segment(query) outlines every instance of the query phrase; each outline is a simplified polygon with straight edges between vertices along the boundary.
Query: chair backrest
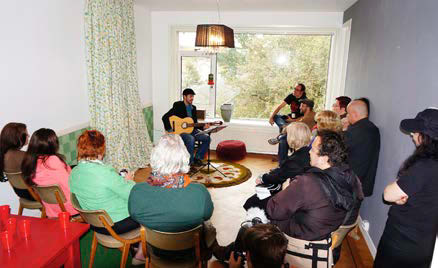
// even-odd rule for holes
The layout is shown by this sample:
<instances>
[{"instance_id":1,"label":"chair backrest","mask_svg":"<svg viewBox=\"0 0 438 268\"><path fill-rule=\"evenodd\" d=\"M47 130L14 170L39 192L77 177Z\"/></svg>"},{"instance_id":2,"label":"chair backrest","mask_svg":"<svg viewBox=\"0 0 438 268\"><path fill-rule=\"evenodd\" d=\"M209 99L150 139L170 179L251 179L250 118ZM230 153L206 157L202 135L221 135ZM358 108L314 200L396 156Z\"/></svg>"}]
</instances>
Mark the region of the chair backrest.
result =
<instances>
[{"instance_id":1,"label":"chair backrest","mask_svg":"<svg viewBox=\"0 0 438 268\"><path fill-rule=\"evenodd\" d=\"M100 218L101 216L107 222L109 226L113 226L114 224L111 218L107 213L105 210L83 210L75 194L71 192L71 202L73 206L80 214L83 219L89 224L95 227L100 227L104 228L105 227Z\"/></svg>"},{"instance_id":2,"label":"chair backrest","mask_svg":"<svg viewBox=\"0 0 438 268\"><path fill-rule=\"evenodd\" d=\"M42 201L49 204L58 204L62 207L65 205L62 205L66 202L66 198L61 188L56 184L52 185L42 186L34 185L32 186L39 195ZM65 207L64 210L62 211L65 211Z\"/></svg>"},{"instance_id":3,"label":"chair backrest","mask_svg":"<svg viewBox=\"0 0 438 268\"><path fill-rule=\"evenodd\" d=\"M336 248L341 245L345 237L351 230L357 226L358 222L358 217L354 224L348 225L341 225L337 230L332 233L332 244L331 248L333 249Z\"/></svg>"},{"instance_id":4,"label":"chair backrest","mask_svg":"<svg viewBox=\"0 0 438 268\"><path fill-rule=\"evenodd\" d=\"M200 233L202 229L202 225L199 226L187 231L171 233L169 232L162 232L150 229L144 226L143 227L146 232L146 242L155 247L160 249L167 250L180 250L189 249L195 247L198 242L199 246L199 241Z\"/></svg>"},{"instance_id":5,"label":"chair backrest","mask_svg":"<svg viewBox=\"0 0 438 268\"><path fill-rule=\"evenodd\" d=\"M28 186L24 180L24 179L21 172L11 173L9 173L5 172L5 174L8 179L8 180L13 187L19 189L28 189Z\"/></svg>"}]
</instances>

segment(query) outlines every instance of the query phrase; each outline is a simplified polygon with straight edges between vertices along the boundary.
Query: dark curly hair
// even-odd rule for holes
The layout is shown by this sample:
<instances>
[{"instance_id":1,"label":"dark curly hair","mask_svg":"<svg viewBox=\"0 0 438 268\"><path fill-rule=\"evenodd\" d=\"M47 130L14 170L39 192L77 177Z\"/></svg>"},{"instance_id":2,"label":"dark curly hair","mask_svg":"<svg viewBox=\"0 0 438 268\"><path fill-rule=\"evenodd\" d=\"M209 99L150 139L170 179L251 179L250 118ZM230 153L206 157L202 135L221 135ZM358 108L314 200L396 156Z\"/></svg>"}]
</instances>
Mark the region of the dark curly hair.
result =
<instances>
[{"instance_id":1,"label":"dark curly hair","mask_svg":"<svg viewBox=\"0 0 438 268\"><path fill-rule=\"evenodd\" d=\"M403 164L398 173L398 177L402 175L411 167L420 160L427 159L438 161L438 139L433 139L428 135L423 133L419 133L420 137L421 144L417 147L411 156L409 156Z\"/></svg>"},{"instance_id":2,"label":"dark curly hair","mask_svg":"<svg viewBox=\"0 0 438 268\"><path fill-rule=\"evenodd\" d=\"M328 156L329 160L328 161L331 166L338 166L342 164L348 164L348 149L345 143L343 135L339 133L329 130L323 130L318 132L317 136L321 138L321 144L319 150L319 156Z\"/></svg>"}]
</instances>

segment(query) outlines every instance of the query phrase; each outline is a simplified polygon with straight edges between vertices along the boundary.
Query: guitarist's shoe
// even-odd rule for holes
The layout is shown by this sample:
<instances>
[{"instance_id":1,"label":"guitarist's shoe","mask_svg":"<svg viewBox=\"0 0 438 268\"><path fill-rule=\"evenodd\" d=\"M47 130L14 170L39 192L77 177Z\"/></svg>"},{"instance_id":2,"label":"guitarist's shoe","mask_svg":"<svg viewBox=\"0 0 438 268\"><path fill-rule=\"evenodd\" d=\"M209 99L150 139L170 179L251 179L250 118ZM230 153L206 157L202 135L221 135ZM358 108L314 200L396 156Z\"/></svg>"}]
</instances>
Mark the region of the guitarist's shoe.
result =
<instances>
[{"instance_id":1,"label":"guitarist's shoe","mask_svg":"<svg viewBox=\"0 0 438 268\"><path fill-rule=\"evenodd\" d=\"M202 161L202 160L195 158L193 163L191 164L196 167L200 167L200 166L204 165Z\"/></svg>"}]
</instances>

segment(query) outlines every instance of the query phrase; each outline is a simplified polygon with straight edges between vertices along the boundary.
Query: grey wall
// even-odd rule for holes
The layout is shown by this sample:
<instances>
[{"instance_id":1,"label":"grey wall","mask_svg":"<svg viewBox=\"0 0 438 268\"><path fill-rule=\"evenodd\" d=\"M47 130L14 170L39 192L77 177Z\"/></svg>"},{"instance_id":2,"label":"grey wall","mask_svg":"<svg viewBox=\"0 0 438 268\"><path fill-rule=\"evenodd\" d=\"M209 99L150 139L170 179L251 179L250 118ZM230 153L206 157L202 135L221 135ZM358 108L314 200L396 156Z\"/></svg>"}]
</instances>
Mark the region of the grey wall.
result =
<instances>
[{"instance_id":1,"label":"grey wall","mask_svg":"<svg viewBox=\"0 0 438 268\"><path fill-rule=\"evenodd\" d=\"M382 194L385 186L394 180L398 169L403 161L413 151L414 146L410 138L399 130L399 123L401 119L415 116L417 112L431 106L438 107L438 1L434 0L359 0L344 13L344 23L352 18L352 27L348 63L346 87L346 95L353 97L368 97L371 102L371 114L370 119L380 128L382 144L376 181L373 195L365 200L361 209L361 217L370 221L370 233L373 243L377 246L385 224L389 207L382 203Z\"/></svg>"}]
</instances>

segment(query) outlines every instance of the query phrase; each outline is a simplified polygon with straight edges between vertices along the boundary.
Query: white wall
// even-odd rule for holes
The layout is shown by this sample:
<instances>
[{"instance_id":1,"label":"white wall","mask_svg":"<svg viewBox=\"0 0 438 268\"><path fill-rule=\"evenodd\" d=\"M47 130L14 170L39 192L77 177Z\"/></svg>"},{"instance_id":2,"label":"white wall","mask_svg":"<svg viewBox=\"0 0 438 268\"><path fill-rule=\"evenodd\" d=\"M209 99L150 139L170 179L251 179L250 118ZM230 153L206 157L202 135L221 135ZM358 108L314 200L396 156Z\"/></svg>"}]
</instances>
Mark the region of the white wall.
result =
<instances>
[{"instance_id":1,"label":"white wall","mask_svg":"<svg viewBox=\"0 0 438 268\"><path fill-rule=\"evenodd\" d=\"M143 5L135 4L134 8L136 41L137 55L138 83L140 96L143 106L146 107L152 105L152 91L151 68L151 17L150 10Z\"/></svg>"},{"instance_id":2,"label":"white wall","mask_svg":"<svg viewBox=\"0 0 438 268\"><path fill-rule=\"evenodd\" d=\"M20 1L4 1L0 13L0 23L2 30L0 37L0 90L1 94L0 129L7 123L12 121L27 123L29 134L42 127L52 128L59 133L63 133L69 129L75 130L79 126L86 125L90 120L88 104L84 30L84 0L22 0ZM145 6L135 5L135 23L137 39L138 79L140 95L144 105L151 105L151 57L150 12ZM18 200L8 183L0 183L0 204L10 204L14 214L18 211ZM25 210L26 215L40 215L29 210Z\"/></svg>"},{"instance_id":3,"label":"white wall","mask_svg":"<svg viewBox=\"0 0 438 268\"><path fill-rule=\"evenodd\" d=\"M170 108L175 98L171 92L177 92L172 83L171 70L177 66L171 66L171 54L175 53L171 47L171 26L195 26L202 23L217 23L217 12L151 12L152 42L152 97L154 109L154 132L155 142L163 133L163 125L160 117ZM252 12L225 12L221 14L221 22L231 27L318 27L329 28L334 27L339 29L342 25L342 19L343 13L338 12ZM278 131L275 127L263 128L265 137L275 135ZM235 139L251 139L247 133L242 133ZM260 137L252 136L253 141L248 143L260 144ZM268 151L275 152L277 147L271 146ZM248 151L257 151L256 147L248 147ZM213 141L212 146L218 142Z\"/></svg>"},{"instance_id":4,"label":"white wall","mask_svg":"<svg viewBox=\"0 0 438 268\"><path fill-rule=\"evenodd\" d=\"M3 1L0 13L0 23L2 31L0 39L0 84L1 96L0 125L1 129L7 122L13 121L26 123L30 133L42 127L52 128L57 131L81 124L89 121L85 58L83 11L83 0L68 1L50 0L23 0L19 1ZM0 204L11 203L12 213L17 213L18 201L9 184L0 183Z\"/></svg>"}]
</instances>

